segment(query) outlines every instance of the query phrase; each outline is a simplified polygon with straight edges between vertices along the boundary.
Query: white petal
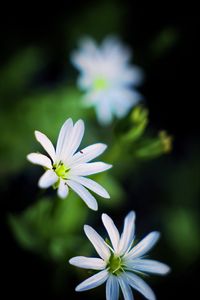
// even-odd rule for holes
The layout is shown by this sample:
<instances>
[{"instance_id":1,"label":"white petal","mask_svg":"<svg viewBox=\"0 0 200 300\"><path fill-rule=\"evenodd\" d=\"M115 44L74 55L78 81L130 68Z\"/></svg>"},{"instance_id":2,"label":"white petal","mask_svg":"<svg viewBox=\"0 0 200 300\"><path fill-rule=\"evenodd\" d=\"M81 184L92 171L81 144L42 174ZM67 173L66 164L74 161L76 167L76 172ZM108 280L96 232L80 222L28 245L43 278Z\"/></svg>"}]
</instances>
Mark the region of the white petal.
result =
<instances>
[{"instance_id":1,"label":"white petal","mask_svg":"<svg viewBox=\"0 0 200 300\"><path fill-rule=\"evenodd\" d=\"M107 270L104 270L90 277L84 281L76 287L76 291L81 292L79 291L84 291L95 288L96 287L104 283L107 279L109 275Z\"/></svg>"},{"instance_id":2,"label":"white petal","mask_svg":"<svg viewBox=\"0 0 200 300\"><path fill-rule=\"evenodd\" d=\"M119 296L119 284L116 276L110 275L107 281L106 286L106 300L118 300Z\"/></svg>"},{"instance_id":3,"label":"white petal","mask_svg":"<svg viewBox=\"0 0 200 300\"><path fill-rule=\"evenodd\" d=\"M36 139L42 146L48 154L49 154L53 161L55 161L55 151L54 147L52 143L46 135L38 131L35 131L35 135Z\"/></svg>"},{"instance_id":4,"label":"white petal","mask_svg":"<svg viewBox=\"0 0 200 300\"><path fill-rule=\"evenodd\" d=\"M133 299L133 294L126 278L125 275L120 275L122 276L118 276L118 280L123 294L125 300L133 300L134 298Z\"/></svg>"},{"instance_id":5,"label":"white petal","mask_svg":"<svg viewBox=\"0 0 200 300\"><path fill-rule=\"evenodd\" d=\"M69 159L75 152L78 148L82 140L84 133L84 123L82 120L78 120L75 124L71 132L68 143L66 151L63 155L64 162L67 162Z\"/></svg>"},{"instance_id":6,"label":"white petal","mask_svg":"<svg viewBox=\"0 0 200 300\"><path fill-rule=\"evenodd\" d=\"M100 185L96 182L91 179L83 177L77 176L71 176L70 179L75 181L79 183L92 191L101 196L105 198L110 198L110 197L107 191Z\"/></svg>"},{"instance_id":7,"label":"white petal","mask_svg":"<svg viewBox=\"0 0 200 300\"><path fill-rule=\"evenodd\" d=\"M102 143L97 143L92 145L91 145L85 148L78 152L71 158L69 166L72 166L76 164L84 163L88 162L97 157L103 153L107 147L108 146Z\"/></svg>"},{"instance_id":8,"label":"white petal","mask_svg":"<svg viewBox=\"0 0 200 300\"><path fill-rule=\"evenodd\" d=\"M38 153L31 153L27 155L27 159L34 164L40 165L49 169L53 168L52 167L52 164L50 159L46 156L42 154Z\"/></svg>"},{"instance_id":9,"label":"white petal","mask_svg":"<svg viewBox=\"0 0 200 300\"><path fill-rule=\"evenodd\" d=\"M128 268L130 265L131 269L132 270L136 270L144 272L158 274L163 275L167 274L170 270L169 266L160 262L154 260L144 259L135 259L130 261L130 262L131 263L127 262Z\"/></svg>"},{"instance_id":10,"label":"white petal","mask_svg":"<svg viewBox=\"0 0 200 300\"><path fill-rule=\"evenodd\" d=\"M113 246L114 250L117 251L117 249L120 237L119 234L118 230L115 225L112 219L106 214L102 214L102 220L104 225L106 229Z\"/></svg>"},{"instance_id":11,"label":"white petal","mask_svg":"<svg viewBox=\"0 0 200 300\"><path fill-rule=\"evenodd\" d=\"M138 67L134 66L135 67L130 67L127 69L126 70L123 75L123 80L125 84L131 83L135 85L140 85L144 79L144 74L143 70Z\"/></svg>"},{"instance_id":12,"label":"white petal","mask_svg":"<svg viewBox=\"0 0 200 300\"><path fill-rule=\"evenodd\" d=\"M128 253L124 256L127 258L136 259L134 258L140 257L147 253L156 243L158 240L160 236L159 232L155 232L157 231L153 232L152 232L149 234L140 242Z\"/></svg>"},{"instance_id":13,"label":"white petal","mask_svg":"<svg viewBox=\"0 0 200 300\"><path fill-rule=\"evenodd\" d=\"M106 261L108 261L109 258L111 253L110 252L109 248L105 242L99 234L91 227L87 225L85 225L84 228L85 233L90 241L93 245L100 257Z\"/></svg>"},{"instance_id":14,"label":"white petal","mask_svg":"<svg viewBox=\"0 0 200 300\"><path fill-rule=\"evenodd\" d=\"M76 51L73 52L71 58L72 63L74 64L76 68L83 72L87 72L90 64L92 61L93 65L94 65L93 61L99 51L93 40L86 38L88 39L84 39L80 44L80 50Z\"/></svg>"},{"instance_id":15,"label":"white petal","mask_svg":"<svg viewBox=\"0 0 200 300\"><path fill-rule=\"evenodd\" d=\"M112 91L112 97L114 100L115 105L113 107L113 113L119 118L121 118L125 116L131 108L133 106L140 100L142 99L142 96L137 92L126 87L119 87L119 88Z\"/></svg>"},{"instance_id":16,"label":"white petal","mask_svg":"<svg viewBox=\"0 0 200 300\"><path fill-rule=\"evenodd\" d=\"M73 123L71 118L70 118L68 119L67 119L61 128L61 130L60 130L57 142L56 150L56 154L57 160L63 160L63 157L65 153L67 150L69 140L73 127Z\"/></svg>"},{"instance_id":17,"label":"white petal","mask_svg":"<svg viewBox=\"0 0 200 300\"><path fill-rule=\"evenodd\" d=\"M123 233L122 233L119 245L118 251L120 255L123 255L131 246L133 242L134 235L135 229L135 214L132 210L126 217L124 222L124 226Z\"/></svg>"},{"instance_id":18,"label":"white petal","mask_svg":"<svg viewBox=\"0 0 200 300\"><path fill-rule=\"evenodd\" d=\"M106 95L106 91L104 97L101 97L101 101L96 105L96 112L98 120L101 125L105 126L109 125L112 121L113 117L113 113L112 102L110 98L109 100L109 95Z\"/></svg>"},{"instance_id":19,"label":"white petal","mask_svg":"<svg viewBox=\"0 0 200 300\"><path fill-rule=\"evenodd\" d=\"M149 286L149 285L145 283L145 281L138 276L130 272L126 272L127 280L128 278L128 283L135 289L139 292L145 297L150 300L155 300L156 298L154 293L150 287Z\"/></svg>"},{"instance_id":20,"label":"white petal","mask_svg":"<svg viewBox=\"0 0 200 300\"><path fill-rule=\"evenodd\" d=\"M67 197L69 190L69 189L65 180L61 179L60 180L58 190L58 196L63 199Z\"/></svg>"},{"instance_id":21,"label":"white petal","mask_svg":"<svg viewBox=\"0 0 200 300\"><path fill-rule=\"evenodd\" d=\"M38 184L40 188L47 188L51 186L52 185L57 182L58 178L58 177L55 172L51 170L47 170L40 178Z\"/></svg>"},{"instance_id":22,"label":"white petal","mask_svg":"<svg viewBox=\"0 0 200 300\"><path fill-rule=\"evenodd\" d=\"M97 210L98 209L98 205L96 200L90 192L80 184L72 180L67 180L67 183L70 188L81 197L84 202L86 203L89 208L93 210Z\"/></svg>"},{"instance_id":23,"label":"white petal","mask_svg":"<svg viewBox=\"0 0 200 300\"><path fill-rule=\"evenodd\" d=\"M72 175L76 175L85 176L95 174L101 172L102 172L111 168L112 166L112 165L101 162L95 162L91 163L84 163L73 167L70 172Z\"/></svg>"},{"instance_id":24,"label":"white petal","mask_svg":"<svg viewBox=\"0 0 200 300\"><path fill-rule=\"evenodd\" d=\"M69 263L73 265L81 268L97 270L102 270L106 268L106 264L105 261L99 258L93 258L81 256L76 256L78 257L71 258L69 261Z\"/></svg>"}]
</instances>

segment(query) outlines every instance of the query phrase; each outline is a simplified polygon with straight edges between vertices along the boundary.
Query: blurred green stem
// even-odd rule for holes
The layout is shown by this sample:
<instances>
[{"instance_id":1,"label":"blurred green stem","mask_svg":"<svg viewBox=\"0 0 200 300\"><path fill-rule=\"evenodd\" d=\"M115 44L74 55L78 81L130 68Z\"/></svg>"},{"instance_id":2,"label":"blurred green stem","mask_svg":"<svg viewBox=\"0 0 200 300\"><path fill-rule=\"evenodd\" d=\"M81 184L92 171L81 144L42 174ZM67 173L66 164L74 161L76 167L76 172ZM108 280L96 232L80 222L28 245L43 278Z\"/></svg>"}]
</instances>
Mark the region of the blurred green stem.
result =
<instances>
[{"instance_id":1,"label":"blurred green stem","mask_svg":"<svg viewBox=\"0 0 200 300\"><path fill-rule=\"evenodd\" d=\"M60 198L56 197L51 200L52 202L51 210L50 215L53 217L56 215L57 211L60 206L62 200Z\"/></svg>"}]
</instances>

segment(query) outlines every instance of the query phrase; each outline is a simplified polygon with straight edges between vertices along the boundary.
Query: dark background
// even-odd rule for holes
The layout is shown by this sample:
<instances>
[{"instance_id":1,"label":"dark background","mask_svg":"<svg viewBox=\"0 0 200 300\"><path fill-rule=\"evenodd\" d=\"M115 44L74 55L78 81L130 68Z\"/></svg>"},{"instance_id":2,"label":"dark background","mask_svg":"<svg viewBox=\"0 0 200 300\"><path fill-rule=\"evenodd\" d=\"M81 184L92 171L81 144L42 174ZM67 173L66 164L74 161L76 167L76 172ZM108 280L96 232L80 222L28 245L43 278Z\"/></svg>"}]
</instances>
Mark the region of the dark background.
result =
<instances>
[{"instance_id":1,"label":"dark background","mask_svg":"<svg viewBox=\"0 0 200 300\"><path fill-rule=\"evenodd\" d=\"M173 181L175 188L186 191L189 195L193 195L194 182L199 182L199 143L198 139L199 123L198 97L199 75L197 64L199 53L197 46L199 36L197 31L199 20L198 10L193 6L192 2L175 7L175 5L168 2L154 5L141 1L123 1L121 14L123 22L119 32L124 41L134 49L137 64L144 68L146 75L146 80L141 90L147 100L152 125L157 129L165 129L174 136L174 148L171 154L163 159L149 164L138 174L143 178L142 182L137 179L133 187L129 188L130 204L132 197L145 200L136 202L135 208L139 218L138 232L147 232L151 229L150 225L161 225L153 217L158 206L166 205L173 209L173 204L168 200L167 204L162 204L159 197L171 197L166 184ZM14 53L27 46L32 45L42 48L48 59L48 63L32 82L32 86L55 86L64 75L69 64L66 51L70 49L73 44L68 36L72 25L78 22L81 13L95 5L93 1L86 0L81 2L71 1L57 1L52 4L39 1L32 1L25 4L19 1L15 4L8 2L1 5L1 39L0 60L2 67ZM21 249L14 240L6 223L6 216L8 212L18 212L26 207L26 198L23 193L30 187L30 202L33 201L36 190L34 191L27 174L23 172L17 176L10 177L7 187L3 189L1 198L2 202L1 206L3 225L2 240L1 273L4 280L1 292L5 299L12 297L29 298L42 297L46 299L93 299L92 291L80 294L76 294L73 290L77 283L76 278L67 279L66 285L69 289L66 293L63 279L59 284L59 276L56 280L52 275L54 267L52 263L46 262L39 257ZM162 244L162 260L172 265L172 273L169 277L159 279L152 284L158 299L191 299L198 291L198 278L199 256L185 264L184 257L179 257L168 245ZM166 28L174 29L176 36L175 43L164 50L157 50L157 55L151 52L151 45L161 31ZM179 205L199 212L199 203L191 200L191 204L179 202ZM114 214L121 222L129 207L128 203L120 215L116 211ZM185 177L181 177L181 166L185 166ZM19 189L19 182L24 182L25 186ZM123 184L129 186L127 178ZM136 292L136 299L142 299ZM142 228L142 220L146 221ZM71 295L68 294L71 287Z\"/></svg>"}]
</instances>

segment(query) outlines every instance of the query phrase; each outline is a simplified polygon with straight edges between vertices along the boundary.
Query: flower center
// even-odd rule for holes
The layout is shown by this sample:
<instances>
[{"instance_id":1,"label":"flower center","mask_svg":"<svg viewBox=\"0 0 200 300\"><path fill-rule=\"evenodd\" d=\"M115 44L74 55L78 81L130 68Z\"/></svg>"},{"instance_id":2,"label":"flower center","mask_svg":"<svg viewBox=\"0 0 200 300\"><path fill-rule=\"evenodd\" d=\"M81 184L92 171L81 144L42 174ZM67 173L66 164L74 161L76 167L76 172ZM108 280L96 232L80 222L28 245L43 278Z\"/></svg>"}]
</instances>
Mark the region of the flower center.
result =
<instances>
[{"instance_id":1,"label":"flower center","mask_svg":"<svg viewBox=\"0 0 200 300\"><path fill-rule=\"evenodd\" d=\"M115 256L112 254L109 260L108 265L109 272L113 274L114 275L119 275L119 272L120 274L123 270L122 265L122 259L119 257Z\"/></svg>"},{"instance_id":2,"label":"flower center","mask_svg":"<svg viewBox=\"0 0 200 300\"><path fill-rule=\"evenodd\" d=\"M61 177L63 179L67 179L67 173L68 173L70 169L64 165L64 164L61 160L58 164L54 164L53 167L54 170L58 177Z\"/></svg>"},{"instance_id":3,"label":"flower center","mask_svg":"<svg viewBox=\"0 0 200 300\"><path fill-rule=\"evenodd\" d=\"M93 85L94 83L94 89L98 91L106 89L108 87L108 83L106 79L107 78L102 77L98 77L94 80Z\"/></svg>"}]
</instances>

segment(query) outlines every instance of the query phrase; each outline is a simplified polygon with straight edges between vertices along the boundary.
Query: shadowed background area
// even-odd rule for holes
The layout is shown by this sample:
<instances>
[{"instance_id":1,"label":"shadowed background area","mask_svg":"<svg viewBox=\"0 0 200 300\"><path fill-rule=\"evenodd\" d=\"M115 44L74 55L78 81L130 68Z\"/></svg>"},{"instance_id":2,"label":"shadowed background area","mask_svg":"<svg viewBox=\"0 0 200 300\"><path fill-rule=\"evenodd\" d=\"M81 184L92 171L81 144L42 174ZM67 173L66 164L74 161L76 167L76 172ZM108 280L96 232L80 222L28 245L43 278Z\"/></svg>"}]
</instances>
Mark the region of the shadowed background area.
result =
<instances>
[{"instance_id":1,"label":"shadowed background area","mask_svg":"<svg viewBox=\"0 0 200 300\"><path fill-rule=\"evenodd\" d=\"M190 299L197 288L200 243L199 210L199 155L197 93L197 38L198 16L194 6L182 7L177 10L169 4L153 7L143 1L123 1L112 0L95 2L90 0L79 2L65 0L46 5L40 1L31 2L25 5L19 2L13 6L9 3L3 5L1 12L0 99L1 103L0 118L1 131L0 154L1 173L2 255L4 286L7 297L19 296L23 299L39 296L50 299L105 299L105 288L101 287L84 293L76 293L73 288L90 273L68 265L68 257L89 253L92 248L83 233L82 225L86 223L95 227L101 234L105 235L100 217L102 212L107 212L121 229L125 215L132 209L136 211L136 238L141 238L154 229L162 232L161 240L151 253L151 257L167 263L172 267L171 275L164 277L151 276L146 280L153 287L158 299ZM110 134L114 127L100 128L96 121L92 111L79 108L77 101L80 97L80 92L76 87L77 72L70 63L70 53L75 48L80 37L88 35L99 41L111 34L118 35L133 52L133 62L144 70L146 80L139 89L145 99L145 104L149 111L149 131L151 135L163 129L173 136L173 149L171 153L151 159L137 161L133 159L131 168L126 166L125 159L122 154L108 177L98 177L106 185L113 196L111 202L98 197L99 212L89 211L81 201L72 195L62 203L60 209L52 212L53 218L49 222L50 197L55 197L55 190L40 191L36 184L41 172L40 168L32 166L26 161L26 154L32 151L41 150L34 140L33 130L37 129L46 133L55 142L62 123L69 117L84 119L86 126L84 141L85 146L98 141L107 143L111 148ZM114 125L117 133L124 124L119 122ZM15 217L27 211L20 221ZM109 153L101 159L109 162ZM143 297L135 292L135 300ZM33 219L37 217L38 223L33 225Z\"/></svg>"}]
</instances>

